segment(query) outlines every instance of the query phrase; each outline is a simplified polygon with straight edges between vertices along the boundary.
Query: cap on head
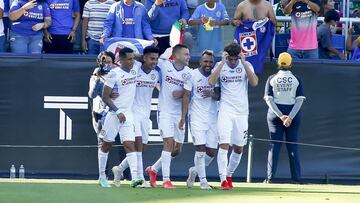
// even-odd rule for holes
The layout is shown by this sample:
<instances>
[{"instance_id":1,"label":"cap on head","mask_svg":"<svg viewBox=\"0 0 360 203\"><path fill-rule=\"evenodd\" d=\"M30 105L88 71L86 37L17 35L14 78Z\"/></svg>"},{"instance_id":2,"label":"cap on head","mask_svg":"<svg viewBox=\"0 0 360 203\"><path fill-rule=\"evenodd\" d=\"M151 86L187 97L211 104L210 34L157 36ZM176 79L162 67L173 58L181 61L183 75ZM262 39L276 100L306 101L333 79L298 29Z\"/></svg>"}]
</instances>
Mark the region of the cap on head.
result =
<instances>
[{"instance_id":1,"label":"cap on head","mask_svg":"<svg viewBox=\"0 0 360 203\"><path fill-rule=\"evenodd\" d=\"M290 54L286 52L283 52L279 55L278 60L278 65L282 67L290 67L292 63L292 58Z\"/></svg>"}]
</instances>

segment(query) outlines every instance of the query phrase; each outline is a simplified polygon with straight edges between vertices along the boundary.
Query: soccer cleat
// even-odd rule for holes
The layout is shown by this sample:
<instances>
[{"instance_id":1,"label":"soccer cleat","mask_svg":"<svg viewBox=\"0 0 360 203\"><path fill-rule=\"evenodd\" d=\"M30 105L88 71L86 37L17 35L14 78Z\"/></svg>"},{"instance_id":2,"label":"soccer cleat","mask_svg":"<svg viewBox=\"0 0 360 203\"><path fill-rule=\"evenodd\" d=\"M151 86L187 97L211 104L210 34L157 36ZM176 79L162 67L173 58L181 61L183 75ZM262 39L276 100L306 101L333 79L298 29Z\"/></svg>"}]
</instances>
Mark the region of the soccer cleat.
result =
<instances>
[{"instance_id":1,"label":"soccer cleat","mask_svg":"<svg viewBox=\"0 0 360 203\"><path fill-rule=\"evenodd\" d=\"M228 183L225 179L221 184L221 189L224 190L230 190Z\"/></svg>"},{"instance_id":2,"label":"soccer cleat","mask_svg":"<svg viewBox=\"0 0 360 203\"><path fill-rule=\"evenodd\" d=\"M228 184L229 189L232 190L233 190L232 177L228 176L227 175L226 180Z\"/></svg>"},{"instance_id":3,"label":"soccer cleat","mask_svg":"<svg viewBox=\"0 0 360 203\"><path fill-rule=\"evenodd\" d=\"M152 170L151 167L152 166L148 166L145 170L148 174L150 179L150 186L155 188L156 187L157 187L156 181L157 173Z\"/></svg>"},{"instance_id":4,"label":"soccer cleat","mask_svg":"<svg viewBox=\"0 0 360 203\"><path fill-rule=\"evenodd\" d=\"M144 180L143 179L135 178L131 181L130 186L130 187L134 188L142 184L143 184Z\"/></svg>"},{"instance_id":5,"label":"soccer cleat","mask_svg":"<svg viewBox=\"0 0 360 203\"><path fill-rule=\"evenodd\" d=\"M108 181L107 178L100 178L99 181L100 186L106 188L110 188L111 186Z\"/></svg>"},{"instance_id":6,"label":"soccer cleat","mask_svg":"<svg viewBox=\"0 0 360 203\"><path fill-rule=\"evenodd\" d=\"M266 179L263 181L263 183L268 184L272 183L272 180Z\"/></svg>"},{"instance_id":7,"label":"soccer cleat","mask_svg":"<svg viewBox=\"0 0 360 203\"><path fill-rule=\"evenodd\" d=\"M151 187L147 181L146 183L145 179L142 184L137 186L137 188L150 188Z\"/></svg>"},{"instance_id":8,"label":"soccer cleat","mask_svg":"<svg viewBox=\"0 0 360 203\"><path fill-rule=\"evenodd\" d=\"M187 187L190 188L192 188L195 181L197 175L196 168L194 167L190 167L189 170L189 174L186 184L187 182Z\"/></svg>"},{"instance_id":9,"label":"soccer cleat","mask_svg":"<svg viewBox=\"0 0 360 203\"><path fill-rule=\"evenodd\" d=\"M170 182L172 181L167 181L163 182L163 187L169 189L175 189L176 187Z\"/></svg>"},{"instance_id":10,"label":"soccer cleat","mask_svg":"<svg viewBox=\"0 0 360 203\"><path fill-rule=\"evenodd\" d=\"M114 175L114 180L113 182L116 187L120 187L120 181L123 177L123 173L121 172L120 171L119 166L114 166L112 169L112 171Z\"/></svg>"},{"instance_id":11,"label":"soccer cleat","mask_svg":"<svg viewBox=\"0 0 360 203\"><path fill-rule=\"evenodd\" d=\"M205 190L210 190L213 188L207 183L209 182L201 182L200 185L200 189Z\"/></svg>"}]
</instances>

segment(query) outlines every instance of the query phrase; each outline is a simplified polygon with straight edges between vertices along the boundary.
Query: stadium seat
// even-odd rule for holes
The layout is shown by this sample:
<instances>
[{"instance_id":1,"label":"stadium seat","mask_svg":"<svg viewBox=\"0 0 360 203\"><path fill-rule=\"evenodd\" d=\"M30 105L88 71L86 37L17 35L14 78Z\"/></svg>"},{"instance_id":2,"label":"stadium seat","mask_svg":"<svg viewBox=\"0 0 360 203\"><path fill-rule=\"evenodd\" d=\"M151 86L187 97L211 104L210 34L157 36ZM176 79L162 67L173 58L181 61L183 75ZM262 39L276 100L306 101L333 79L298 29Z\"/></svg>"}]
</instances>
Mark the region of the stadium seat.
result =
<instances>
[{"instance_id":1,"label":"stadium seat","mask_svg":"<svg viewBox=\"0 0 360 203\"><path fill-rule=\"evenodd\" d=\"M337 34L333 34L332 37L332 43L333 47L337 49L339 51L343 53L344 53L345 49L345 36ZM336 59L340 59L339 57L335 57L337 58L333 58Z\"/></svg>"},{"instance_id":2,"label":"stadium seat","mask_svg":"<svg viewBox=\"0 0 360 203\"><path fill-rule=\"evenodd\" d=\"M287 51L289 43L290 37L290 33L283 33L281 34L276 34L275 37L275 58L277 58L280 53L285 52Z\"/></svg>"}]
</instances>

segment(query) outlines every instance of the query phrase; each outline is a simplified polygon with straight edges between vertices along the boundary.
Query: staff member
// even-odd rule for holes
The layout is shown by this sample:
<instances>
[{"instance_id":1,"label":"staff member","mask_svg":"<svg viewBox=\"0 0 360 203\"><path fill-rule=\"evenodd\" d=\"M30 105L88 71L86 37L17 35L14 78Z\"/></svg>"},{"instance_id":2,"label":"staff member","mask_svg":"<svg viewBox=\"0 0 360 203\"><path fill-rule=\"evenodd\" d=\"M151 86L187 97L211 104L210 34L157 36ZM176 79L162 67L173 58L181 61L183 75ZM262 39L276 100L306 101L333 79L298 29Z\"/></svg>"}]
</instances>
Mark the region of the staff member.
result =
<instances>
[{"instance_id":1,"label":"staff member","mask_svg":"<svg viewBox=\"0 0 360 203\"><path fill-rule=\"evenodd\" d=\"M264 98L269 108L267 116L267 121L271 140L275 140L270 143L270 148L268 153L267 174L267 179L263 182L267 183L271 183L276 173L277 165L282 142L275 142L277 141L282 141L284 135L287 142L298 142L298 133L301 117L300 109L305 99L302 83L299 77L294 75L290 70L292 63L292 56L288 53L284 52L279 55L278 64L279 71L275 74L270 76L267 81L265 88L265 94ZM286 144L289 158L291 173L291 178L294 183L299 183L301 175L300 168L300 164L298 152L298 146L295 144Z\"/></svg>"}]
</instances>

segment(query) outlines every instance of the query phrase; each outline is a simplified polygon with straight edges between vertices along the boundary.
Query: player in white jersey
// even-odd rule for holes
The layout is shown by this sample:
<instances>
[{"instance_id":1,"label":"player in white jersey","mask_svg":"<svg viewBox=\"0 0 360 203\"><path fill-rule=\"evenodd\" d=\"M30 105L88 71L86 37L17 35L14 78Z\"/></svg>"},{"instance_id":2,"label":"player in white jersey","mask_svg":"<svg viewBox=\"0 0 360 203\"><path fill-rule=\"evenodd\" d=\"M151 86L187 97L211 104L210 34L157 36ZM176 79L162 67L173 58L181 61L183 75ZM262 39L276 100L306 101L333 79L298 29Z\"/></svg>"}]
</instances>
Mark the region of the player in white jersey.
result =
<instances>
[{"instance_id":1,"label":"player in white jersey","mask_svg":"<svg viewBox=\"0 0 360 203\"><path fill-rule=\"evenodd\" d=\"M189 121L190 131L193 138L193 143L195 147L194 166L189 169L189 177L187 181L187 185L190 189L195 181L196 176L199 175L200 184L200 188L207 190L211 189L207 181L205 167L209 165L216 153L218 145L217 122L217 101L219 98L219 87L214 91L214 85L210 85L207 78L210 76L214 63L214 56L213 52L207 50L202 53L200 61L200 67L192 71L189 79L185 81L184 86L185 91L182 102L182 112L181 119L179 123L179 128L184 129L185 120L189 107L189 102L190 100Z\"/></svg>"},{"instance_id":2,"label":"player in white jersey","mask_svg":"<svg viewBox=\"0 0 360 203\"><path fill-rule=\"evenodd\" d=\"M149 133L150 127L150 121L149 119L151 111L151 102L153 91L159 80L159 71L157 67L159 56L159 48L153 46L149 46L144 49L143 54L143 63L137 74L136 83L136 93L134 103L132 109L134 114L135 136L135 148L137 156L138 165L137 166L138 171L138 175L141 179L145 180L143 173L143 161L142 154L148 142ZM115 185L120 185L120 180L123 176L123 172L129 165L126 157L119 166L114 166L112 170L114 174L114 181ZM147 182L143 181L145 182L139 187L150 187Z\"/></svg>"},{"instance_id":3,"label":"player in white jersey","mask_svg":"<svg viewBox=\"0 0 360 203\"><path fill-rule=\"evenodd\" d=\"M137 72L140 67L140 63L135 63L133 50L128 48L123 48L119 53L121 66L110 71L109 76L105 81L102 99L108 105L110 110L105 117L104 124L99 136L102 141L102 145L98 152L99 174L99 182L102 187L110 187L105 174L105 167L107 162L109 150L117 135L119 133L121 142L124 146L129 164L132 179L131 186L135 187L142 184L143 180L137 177L137 155L135 151L135 136L133 118L132 107L136 92L136 82ZM114 90L121 94L118 98L112 99L111 95Z\"/></svg>"},{"instance_id":4,"label":"player in white jersey","mask_svg":"<svg viewBox=\"0 0 360 203\"><path fill-rule=\"evenodd\" d=\"M217 158L218 164L219 174L221 182L221 188L224 190L233 190L232 181L232 175L240 163L243 147L246 143L246 140L248 128L248 116L249 112L248 101L248 81L253 87L258 85L258 78L254 72L253 66L245 60L245 56L241 53L240 46L234 42L225 47L221 62L217 63L209 79L209 83L213 85L219 83L221 94L219 105L218 123L219 143L219 149ZM227 156L230 143L233 148L228 164L228 158Z\"/></svg>"},{"instance_id":5,"label":"player in white jersey","mask_svg":"<svg viewBox=\"0 0 360 203\"><path fill-rule=\"evenodd\" d=\"M184 82L189 76L191 70L188 66L190 58L189 49L184 45L179 44L173 47L172 54L174 58L173 62L165 60L159 60L158 66L161 72L159 100L158 110L158 124L160 131L160 135L162 136L164 144L163 150L161 156L155 164L146 168L146 172L149 174L150 180L150 184L152 187L156 187L156 180L157 172L162 168L163 184L163 188L175 188L170 180L170 170L171 158L176 156L180 153L184 139L185 134L184 130L181 130L177 127L181 117L181 103L184 92L184 87L183 89Z\"/></svg>"}]
</instances>

